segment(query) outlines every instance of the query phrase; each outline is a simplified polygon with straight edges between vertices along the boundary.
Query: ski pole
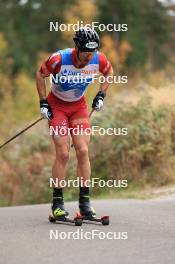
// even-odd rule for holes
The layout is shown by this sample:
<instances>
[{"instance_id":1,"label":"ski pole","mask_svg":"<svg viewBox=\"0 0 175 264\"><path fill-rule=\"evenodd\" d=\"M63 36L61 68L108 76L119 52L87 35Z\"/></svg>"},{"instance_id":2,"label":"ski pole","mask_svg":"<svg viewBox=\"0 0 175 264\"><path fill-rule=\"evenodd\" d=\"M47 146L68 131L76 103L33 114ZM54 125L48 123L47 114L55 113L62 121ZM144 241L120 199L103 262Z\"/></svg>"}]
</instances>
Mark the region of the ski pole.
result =
<instances>
[{"instance_id":1,"label":"ski pole","mask_svg":"<svg viewBox=\"0 0 175 264\"><path fill-rule=\"evenodd\" d=\"M94 109L93 107L89 115L89 120L91 118L93 111L94 113ZM71 146L71 148L75 145L72 143Z\"/></svg>"},{"instance_id":2,"label":"ski pole","mask_svg":"<svg viewBox=\"0 0 175 264\"><path fill-rule=\"evenodd\" d=\"M27 127L11 138L1 145L0 144L0 149L6 145L14 139L26 131L37 123L43 119L43 117L42 117L38 119Z\"/></svg>"}]
</instances>

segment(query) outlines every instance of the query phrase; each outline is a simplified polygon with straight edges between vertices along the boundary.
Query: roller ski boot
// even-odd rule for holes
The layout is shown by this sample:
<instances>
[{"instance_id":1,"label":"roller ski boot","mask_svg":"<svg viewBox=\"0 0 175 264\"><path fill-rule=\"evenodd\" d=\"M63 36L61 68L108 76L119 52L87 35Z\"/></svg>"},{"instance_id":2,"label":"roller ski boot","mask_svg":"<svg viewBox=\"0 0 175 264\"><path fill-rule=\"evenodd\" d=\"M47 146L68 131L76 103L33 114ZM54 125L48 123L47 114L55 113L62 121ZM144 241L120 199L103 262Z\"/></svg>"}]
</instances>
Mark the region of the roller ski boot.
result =
<instances>
[{"instance_id":1,"label":"roller ski boot","mask_svg":"<svg viewBox=\"0 0 175 264\"><path fill-rule=\"evenodd\" d=\"M88 198L87 200L81 201L79 201L79 212L77 213L77 217L79 217L83 219L81 220L87 222L85 221L97 222L101 223L103 225L109 225L109 216L104 216L100 217L100 218L96 216L96 213L94 209L90 204L90 202Z\"/></svg>"},{"instance_id":2,"label":"roller ski boot","mask_svg":"<svg viewBox=\"0 0 175 264\"><path fill-rule=\"evenodd\" d=\"M64 206L64 202L60 202L62 203L53 203L52 208L52 212L49 216L49 221L53 223L59 222L66 223L71 223L77 226L81 226L82 224L82 219L81 217L77 215L74 219L70 219L69 217L69 213L65 210Z\"/></svg>"}]
</instances>

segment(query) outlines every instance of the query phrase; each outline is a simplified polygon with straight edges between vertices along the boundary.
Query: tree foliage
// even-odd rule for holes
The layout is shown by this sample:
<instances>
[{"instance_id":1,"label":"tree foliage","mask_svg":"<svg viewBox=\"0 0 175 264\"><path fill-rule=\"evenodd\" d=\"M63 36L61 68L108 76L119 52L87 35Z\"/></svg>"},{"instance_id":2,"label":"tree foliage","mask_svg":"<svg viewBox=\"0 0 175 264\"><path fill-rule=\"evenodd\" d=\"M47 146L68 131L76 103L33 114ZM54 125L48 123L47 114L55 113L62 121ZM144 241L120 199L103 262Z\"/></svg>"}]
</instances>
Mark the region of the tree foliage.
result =
<instances>
[{"instance_id":1,"label":"tree foliage","mask_svg":"<svg viewBox=\"0 0 175 264\"><path fill-rule=\"evenodd\" d=\"M169 49L171 45L173 32L172 22L168 16L166 8L157 0L129 0L125 1L119 0L112 0L108 1L104 0L89 1L71 0L64 1L58 0L0 0L0 31L7 43L7 49L3 53L6 58L10 59L10 74L13 76L25 69L28 73L33 74L36 69L36 62L38 58L38 53L45 52L51 53L59 48L64 48L69 45L73 45L71 38L73 32L49 31L49 21L61 23L74 23L79 20L85 23L93 21L98 21L104 24L112 23L117 24L128 24L128 31L124 32L99 32L102 37L103 47L109 54L110 52L106 47L108 43L104 39L110 38L112 42L111 59L118 57L119 62L131 67L143 66L148 62L154 67L162 67L168 58L169 53ZM123 47L123 40L128 49L122 53L122 59L120 59L121 46ZM0 41L2 44L2 38Z\"/></svg>"},{"instance_id":2,"label":"tree foliage","mask_svg":"<svg viewBox=\"0 0 175 264\"><path fill-rule=\"evenodd\" d=\"M143 66L148 60L151 64L152 68L156 68L161 67L167 62L169 53L166 51L171 47L173 30L172 29L172 22L168 16L166 8L157 0L148 0L150 1L142 0L138 1L136 0L125 1L119 0L113 0L109 1L104 0L100 1L96 1L99 8L99 16L100 22L105 24L112 23L116 24L121 23L127 23L128 27L128 32L114 32L112 33L114 41L116 41L116 48L118 48L121 41L124 40L128 41L132 48L132 51L129 55L127 61L127 65L132 67Z\"/></svg>"}]
</instances>

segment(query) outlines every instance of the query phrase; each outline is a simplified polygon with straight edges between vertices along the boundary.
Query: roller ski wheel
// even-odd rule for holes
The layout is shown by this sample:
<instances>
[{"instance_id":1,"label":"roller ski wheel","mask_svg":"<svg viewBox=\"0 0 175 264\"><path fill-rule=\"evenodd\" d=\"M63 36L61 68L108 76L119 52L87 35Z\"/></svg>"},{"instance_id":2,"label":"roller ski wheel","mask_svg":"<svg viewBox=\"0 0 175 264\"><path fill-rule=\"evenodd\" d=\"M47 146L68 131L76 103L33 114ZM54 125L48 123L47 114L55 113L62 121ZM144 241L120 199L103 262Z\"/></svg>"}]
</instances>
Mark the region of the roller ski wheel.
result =
<instances>
[{"instance_id":1,"label":"roller ski wheel","mask_svg":"<svg viewBox=\"0 0 175 264\"><path fill-rule=\"evenodd\" d=\"M52 223L60 222L61 224L61 222L64 223L71 223L75 225L76 226L81 226L82 224L82 219L79 215L79 218L77 215L74 219L70 219L68 215L66 216L59 216L57 217L53 216L52 212L49 216L49 221Z\"/></svg>"},{"instance_id":2,"label":"roller ski wheel","mask_svg":"<svg viewBox=\"0 0 175 264\"><path fill-rule=\"evenodd\" d=\"M95 215L90 214L88 215L82 215L79 211L76 216L77 217L82 218L82 222L83 221L87 222L85 221L96 222L101 223L103 225L109 225L110 221L109 223L109 216L106 216L98 217Z\"/></svg>"}]
</instances>

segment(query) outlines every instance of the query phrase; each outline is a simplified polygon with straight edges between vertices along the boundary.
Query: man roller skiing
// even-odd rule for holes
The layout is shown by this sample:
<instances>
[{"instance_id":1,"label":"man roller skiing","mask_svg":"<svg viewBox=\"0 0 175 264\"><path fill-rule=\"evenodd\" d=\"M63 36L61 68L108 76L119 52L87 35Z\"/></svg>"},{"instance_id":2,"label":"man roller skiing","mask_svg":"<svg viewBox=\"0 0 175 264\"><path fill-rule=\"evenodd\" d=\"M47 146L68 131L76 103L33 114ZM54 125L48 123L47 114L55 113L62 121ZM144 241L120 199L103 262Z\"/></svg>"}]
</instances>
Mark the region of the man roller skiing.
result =
<instances>
[{"instance_id":1,"label":"man roller skiing","mask_svg":"<svg viewBox=\"0 0 175 264\"><path fill-rule=\"evenodd\" d=\"M94 74L102 73L106 78L112 75L113 71L110 63L102 52L98 52L100 41L97 32L88 27L83 27L76 32L73 39L75 43L75 48L59 50L51 55L47 60L43 62L36 74L36 80L37 88L40 100L40 110L43 117L48 119L49 125L50 126L59 128L58 130L58 135L53 135L53 141L55 146L56 156L52 171L52 176L54 180L58 179L58 182L65 179L66 167L69 158L70 140L70 134L62 135L59 131L59 129L64 128L75 128L81 125L81 129L90 128L90 125L87 106L84 93L88 85L92 80ZM79 196L79 207L81 215L88 216L95 216L96 214L94 210L91 206L89 195L89 187L86 186L85 182L90 179L91 170L89 161L88 148L90 136L85 133L77 135L71 134L73 144L76 152L77 162L77 177L83 181L83 183L80 187ZM63 190L60 185L58 188L54 188L53 191L52 212L54 217L67 216L68 214L64 207ZM99 90L93 101L92 106L94 110L98 111L102 108L104 99L109 85L106 79L106 82L100 84ZM52 81L51 90L47 97L46 92L45 78L49 76L52 73ZM72 82L70 76L76 76L76 82ZM67 81L63 83L60 78L64 76ZM84 82L82 82L82 77L84 78ZM56 80L56 76L59 78Z\"/></svg>"}]
</instances>

